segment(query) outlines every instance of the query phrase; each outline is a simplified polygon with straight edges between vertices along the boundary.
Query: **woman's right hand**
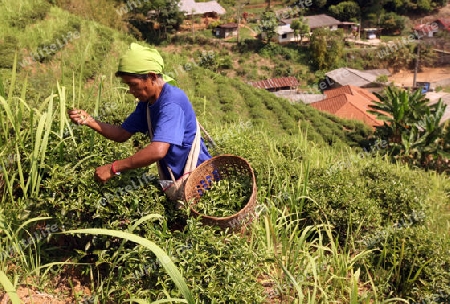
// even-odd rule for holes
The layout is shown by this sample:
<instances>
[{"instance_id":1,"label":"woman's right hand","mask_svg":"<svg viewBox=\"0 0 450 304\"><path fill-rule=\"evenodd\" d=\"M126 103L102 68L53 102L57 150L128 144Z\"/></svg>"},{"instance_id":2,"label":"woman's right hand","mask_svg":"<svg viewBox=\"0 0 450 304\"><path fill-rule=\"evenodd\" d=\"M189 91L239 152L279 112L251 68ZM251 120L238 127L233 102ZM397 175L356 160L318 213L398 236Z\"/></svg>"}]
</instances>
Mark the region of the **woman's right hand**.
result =
<instances>
[{"instance_id":1,"label":"woman's right hand","mask_svg":"<svg viewBox=\"0 0 450 304\"><path fill-rule=\"evenodd\" d=\"M94 120L93 119L86 111L79 109L71 109L73 110L69 110L68 113L69 117L73 123L81 125L86 125L90 122Z\"/></svg>"}]
</instances>

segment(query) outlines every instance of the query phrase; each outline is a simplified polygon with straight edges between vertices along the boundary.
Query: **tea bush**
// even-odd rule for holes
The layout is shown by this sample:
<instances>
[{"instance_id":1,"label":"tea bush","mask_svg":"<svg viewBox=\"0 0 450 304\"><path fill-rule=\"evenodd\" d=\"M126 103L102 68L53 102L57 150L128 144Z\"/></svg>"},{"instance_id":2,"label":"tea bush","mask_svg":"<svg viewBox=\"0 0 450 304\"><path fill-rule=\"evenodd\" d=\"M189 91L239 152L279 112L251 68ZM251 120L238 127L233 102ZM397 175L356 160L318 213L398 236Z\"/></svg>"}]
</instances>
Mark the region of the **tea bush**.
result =
<instances>
[{"instance_id":1,"label":"tea bush","mask_svg":"<svg viewBox=\"0 0 450 304\"><path fill-rule=\"evenodd\" d=\"M368 243L373 250L366 260L369 265L367 274L374 278L374 282L385 296L396 294L403 298L409 299L416 303L430 303L425 299L438 296L438 300L432 303L447 303L450 299L450 258L448 254L442 247L442 242L448 243L448 240L437 238L434 232L420 222L414 222L412 217L394 226L377 229Z\"/></svg>"},{"instance_id":2,"label":"tea bush","mask_svg":"<svg viewBox=\"0 0 450 304\"><path fill-rule=\"evenodd\" d=\"M311 202L306 206L305 217L314 224L329 223L333 225L335 233L343 242L351 231L354 239L357 234L357 240L380 227L387 225L391 225L415 212L425 212L425 203L428 186L422 182L418 183L413 176L402 174L387 166L368 165L363 167L358 167L359 158L350 159L335 164L326 169L312 169L309 179L309 195Z\"/></svg>"},{"instance_id":3,"label":"tea bush","mask_svg":"<svg viewBox=\"0 0 450 304\"><path fill-rule=\"evenodd\" d=\"M39 60L42 63L51 60L54 55L69 43L74 43L72 40L78 38L80 34L81 28L81 23L78 19L74 18L70 18L65 26L60 28L52 34L52 38L47 41L41 42L36 49L41 50Z\"/></svg>"},{"instance_id":4,"label":"tea bush","mask_svg":"<svg viewBox=\"0 0 450 304\"><path fill-rule=\"evenodd\" d=\"M20 62L22 58L22 56L20 52L19 51L19 46L17 38L13 36L8 35L3 38L2 45L0 49L0 68L4 69L8 69L12 68L14 61L15 54L19 55L18 56L17 61Z\"/></svg>"},{"instance_id":5,"label":"tea bush","mask_svg":"<svg viewBox=\"0 0 450 304\"><path fill-rule=\"evenodd\" d=\"M25 29L28 25L33 24L40 20L43 20L49 11L51 6L47 1L39 1L34 3L34 5L26 6L20 10L10 15L10 18L9 22L10 26L20 29Z\"/></svg>"},{"instance_id":6,"label":"tea bush","mask_svg":"<svg viewBox=\"0 0 450 304\"><path fill-rule=\"evenodd\" d=\"M138 220L144 216L154 213L165 215L168 219L163 219L145 222L132 232L152 240L164 248L189 281L189 285L201 303L221 302L231 299L241 303L261 303L263 299L262 288L256 279L258 271L259 258L248 246L245 238L220 232L214 227L204 226L195 219L186 220L185 212L175 211L162 192L154 176L155 172L141 169L125 172L103 185L96 184L93 179L93 170L98 166L129 155L135 147L126 144L119 145L108 141L87 128L80 127L74 129L74 137L77 142L76 147L70 137L64 143L62 155L57 145L49 153L48 158L53 161L44 167L44 178L40 196L30 200L29 216L52 216L57 226L66 229L105 227L117 230L127 230ZM129 298L130 292L137 296L148 297L155 300L165 298L168 292L173 297L180 296L177 288L151 252L130 244L122 246L120 240L101 236L91 237L73 236L56 237L49 245L70 251L76 250L77 254L73 258L81 262L96 260L95 270L105 284L121 284L107 295L98 295L120 302ZM47 246L43 245L42 250L46 250ZM41 257L52 259L56 257ZM127 286L125 290L120 287ZM56 136L52 141L57 141Z\"/></svg>"}]
</instances>

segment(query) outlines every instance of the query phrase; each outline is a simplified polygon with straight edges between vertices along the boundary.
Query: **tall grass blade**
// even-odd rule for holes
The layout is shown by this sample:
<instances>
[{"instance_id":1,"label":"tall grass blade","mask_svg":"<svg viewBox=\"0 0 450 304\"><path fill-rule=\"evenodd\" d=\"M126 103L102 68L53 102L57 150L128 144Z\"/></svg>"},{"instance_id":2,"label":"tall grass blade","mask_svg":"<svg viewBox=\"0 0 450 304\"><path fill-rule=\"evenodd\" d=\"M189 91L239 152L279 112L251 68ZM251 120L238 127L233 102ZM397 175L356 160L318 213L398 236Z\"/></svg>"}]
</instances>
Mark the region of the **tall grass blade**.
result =
<instances>
[{"instance_id":1,"label":"tall grass blade","mask_svg":"<svg viewBox=\"0 0 450 304\"><path fill-rule=\"evenodd\" d=\"M96 100L94 111L94 117L98 117L99 107L99 105L101 100L103 85L103 77L101 77L101 78L98 90L98 94Z\"/></svg>"},{"instance_id":2,"label":"tall grass blade","mask_svg":"<svg viewBox=\"0 0 450 304\"><path fill-rule=\"evenodd\" d=\"M12 284L4 272L0 270L0 283L4 288L9 297L12 302L12 304L21 304L20 299L17 294L17 292Z\"/></svg>"},{"instance_id":3,"label":"tall grass blade","mask_svg":"<svg viewBox=\"0 0 450 304\"><path fill-rule=\"evenodd\" d=\"M150 304L154 304L169 303L189 303L185 300L183 299L163 299L155 301L154 301Z\"/></svg>"},{"instance_id":4,"label":"tall grass blade","mask_svg":"<svg viewBox=\"0 0 450 304\"><path fill-rule=\"evenodd\" d=\"M36 182L38 179L38 160L39 152L41 148L41 142L42 134L44 130L45 124L47 117L48 113L44 113L40 118L36 131L35 135L34 150L32 154L31 160L30 177L27 183L27 190L31 185L32 193L37 186Z\"/></svg>"},{"instance_id":5,"label":"tall grass blade","mask_svg":"<svg viewBox=\"0 0 450 304\"><path fill-rule=\"evenodd\" d=\"M164 218L161 215L157 214L150 214L141 218L132 226L130 231L128 232L133 232L136 228L137 227L144 222L151 219L155 219Z\"/></svg>"},{"instance_id":6,"label":"tall grass blade","mask_svg":"<svg viewBox=\"0 0 450 304\"><path fill-rule=\"evenodd\" d=\"M14 58L13 66L12 68L10 81L10 85L8 95L8 100L9 104L12 100L13 96L13 94L15 86L17 71L17 53L16 51Z\"/></svg>"},{"instance_id":7,"label":"tall grass blade","mask_svg":"<svg viewBox=\"0 0 450 304\"><path fill-rule=\"evenodd\" d=\"M59 103L60 113L60 132L59 134L60 138L63 138L65 123L66 125L66 103L65 86L61 87L59 83L57 83L57 88L59 97L60 105Z\"/></svg>"},{"instance_id":8,"label":"tall grass blade","mask_svg":"<svg viewBox=\"0 0 450 304\"><path fill-rule=\"evenodd\" d=\"M3 174L3 179L11 201L13 201L13 185L12 181L14 180L15 176L14 172L11 178L9 178L8 170L7 172L5 161L4 163L3 159L0 159L0 162Z\"/></svg>"},{"instance_id":9,"label":"tall grass blade","mask_svg":"<svg viewBox=\"0 0 450 304\"><path fill-rule=\"evenodd\" d=\"M8 132L8 124L5 122L9 121L10 122L15 134L17 133L16 126L16 121L15 117L12 112L8 101L7 101L2 97L0 97L0 104L4 109L5 113L6 111L7 120L3 122L2 128L4 128L5 136L5 140L8 140L9 137Z\"/></svg>"},{"instance_id":10,"label":"tall grass blade","mask_svg":"<svg viewBox=\"0 0 450 304\"><path fill-rule=\"evenodd\" d=\"M81 66L80 70L78 87L77 104L77 108L79 108L79 103L81 98L82 88L84 84L83 76L84 72L85 63L89 48L90 48L90 43L88 42L84 51L83 56L81 59ZM75 99L75 94L74 97Z\"/></svg>"},{"instance_id":11,"label":"tall grass blade","mask_svg":"<svg viewBox=\"0 0 450 304\"><path fill-rule=\"evenodd\" d=\"M25 191L25 178L23 172L22 164L20 154L19 148L16 142L16 148L17 166L17 171L19 175L19 180L21 188Z\"/></svg>"},{"instance_id":12,"label":"tall grass blade","mask_svg":"<svg viewBox=\"0 0 450 304\"><path fill-rule=\"evenodd\" d=\"M20 231L22 229L30 223L36 222L39 221L44 221L50 219L52 219L52 217L35 217L33 218L28 220L21 224L16 231Z\"/></svg>"},{"instance_id":13,"label":"tall grass blade","mask_svg":"<svg viewBox=\"0 0 450 304\"><path fill-rule=\"evenodd\" d=\"M114 237L122 238L139 244L145 247L153 252L160 261L162 265L174 282L189 304L194 304L195 302L193 296L181 274L175 265L167 254L158 246L153 242L142 237L125 232L121 231L108 230L104 229L80 229L78 230L73 230L62 232L65 234L80 234L103 235L108 235Z\"/></svg>"},{"instance_id":14,"label":"tall grass blade","mask_svg":"<svg viewBox=\"0 0 450 304\"><path fill-rule=\"evenodd\" d=\"M294 277L283 264L284 263L280 263L280 265L282 268L284 272L288 277L292 283L297 293L299 301L297 302L299 303L303 303L303 295L302 290L300 286Z\"/></svg>"},{"instance_id":15,"label":"tall grass blade","mask_svg":"<svg viewBox=\"0 0 450 304\"><path fill-rule=\"evenodd\" d=\"M22 88L20 97L19 101L20 101L17 108L19 112L17 122L18 124L17 129L20 129L20 127L22 124L24 112L24 106L25 102L22 101L26 100L27 87L28 81L28 77L26 76L22 84L23 85ZM22 133L17 134L20 135L22 135ZM21 143L23 144L22 140Z\"/></svg>"},{"instance_id":16,"label":"tall grass blade","mask_svg":"<svg viewBox=\"0 0 450 304\"><path fill-rule=\"evenodd\" d=\"M359 269L354 273L352 274L351 279L351 287L350 300L350 304L358 304L358 285L360 274L360 269Z\"/></svg>"},{"instance_id":17,"label":"tall grass blade","mask_svg":"<svg viewBox=\"0 0 450 304\"><path fill-rule=\"evenodd\" d=\"M1 97L6 98L4 86L2 77L1 76L0 74L0 95Z\"/></svg>"},{"instance_id":18,"label":"tall grass blade","mask_svg":"<svg viewBox=\"0 0 450 304\"><path fill-rule=\"evenodd\" d=\"M125 302L128 302L142 304L154 304L171 303L189 303L184 299L163 299L151 302L151 303L147 300L142 299L138 299L132 298L133 299L125 300Z\"/></svg>"}]
</instances>

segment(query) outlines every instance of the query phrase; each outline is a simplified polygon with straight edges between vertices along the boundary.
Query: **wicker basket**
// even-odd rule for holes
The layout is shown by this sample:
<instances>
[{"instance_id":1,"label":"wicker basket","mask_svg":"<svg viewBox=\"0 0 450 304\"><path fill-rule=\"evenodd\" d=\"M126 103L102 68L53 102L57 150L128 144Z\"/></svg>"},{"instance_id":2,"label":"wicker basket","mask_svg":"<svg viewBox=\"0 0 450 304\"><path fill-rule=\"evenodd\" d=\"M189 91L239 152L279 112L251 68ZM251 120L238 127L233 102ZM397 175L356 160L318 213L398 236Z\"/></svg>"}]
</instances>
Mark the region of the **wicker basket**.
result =
<instances>
[{"instance_id":1,"label":"wicker basket","mask_svg":"<svg viewBox=\"0 0 450 304\"><path fill-rule=\"evenodd\" d=\"M201 216L201 220L204 224L218 226L224 229L228 228L232 231L236 231L244 229L246 225L252 221L255 216L255 212L257 193L256 179L253 170L248 162L244 159L240 157L232 155L220 155L214 157L198 166L190 175L185 185L184 196L185 194L185 202L189 203L191 212L196 217ZM201 214L195 210L195 205L203 194L211 185L215 181L232 177L239 177L248 178L252 186L252 192L248 202L240 211L231 216L225 217L217 217Z\"/></svg>"}]
</instances>

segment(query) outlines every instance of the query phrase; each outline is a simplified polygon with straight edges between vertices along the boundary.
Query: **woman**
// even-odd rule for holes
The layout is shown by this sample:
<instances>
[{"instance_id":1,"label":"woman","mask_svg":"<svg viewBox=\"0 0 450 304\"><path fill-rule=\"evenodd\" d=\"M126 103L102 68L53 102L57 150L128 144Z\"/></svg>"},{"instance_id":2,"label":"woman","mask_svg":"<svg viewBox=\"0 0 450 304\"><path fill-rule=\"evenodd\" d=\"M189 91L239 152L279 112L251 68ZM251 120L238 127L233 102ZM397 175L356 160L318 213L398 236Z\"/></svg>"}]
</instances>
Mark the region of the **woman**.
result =
<instances>
[{"instance_id":1,"label":"woman","mask_svg":"<svg viewBox=\"0 0 450 304\"><path fill-rule=\"evenodd\" d=\"M139 100L135 109L120 126L104 123L92 118L88 113L80 109L69 110L69 117L75 123L88 126L107 138L119 142L124 142L137 132L148 133L151 139L151 143L131 156L96 168L94 177L98 181L104 183L121 172L129 170L148 166L154 163L158 164L159 176L161 180L184 180L193 169L211 157L201 137L194 110L185 93L174 85L175 81L171 78L163 74L164 62L157 50L132 43L130 47L120 59L116 76L129 86L129 92Z\"/></svg>"}]
</instances>

